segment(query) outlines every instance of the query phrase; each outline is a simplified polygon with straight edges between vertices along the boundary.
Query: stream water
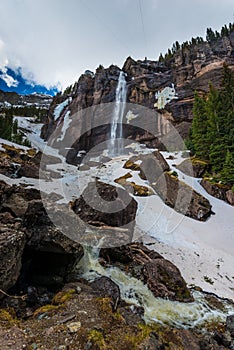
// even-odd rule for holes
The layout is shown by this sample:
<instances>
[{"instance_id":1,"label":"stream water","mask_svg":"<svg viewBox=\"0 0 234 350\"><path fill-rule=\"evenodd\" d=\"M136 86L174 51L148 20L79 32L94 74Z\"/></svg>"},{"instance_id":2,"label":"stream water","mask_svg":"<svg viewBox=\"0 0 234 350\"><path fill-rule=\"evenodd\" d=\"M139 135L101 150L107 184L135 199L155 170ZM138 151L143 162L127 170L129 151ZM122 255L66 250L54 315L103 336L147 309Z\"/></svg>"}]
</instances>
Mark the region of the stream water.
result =
<instances>
[{"instance_id":1,"label":"stream water","mask_svg":"<svg viewBox=\"0 0 234 350\"><path fill-rule=\"evenodd\" d=\"M158 298L155 298L151 291L139 280L128 275L117 267L113 267L105 268L101 266L98 260L99 256L99 249L85 246L84 249L85 254L78 267L82 270L84 279L91 281L101 276L105 276L110 278L119 286L121 293L121 298L130 304L144 307L144 318L147 323L154 321L161 324L165 324L181 328L190 328L201 325L205 322L220 321L225 321L227 316L234 313L234 307L228 302L223 299L223 311L219 310L214 307L209 306L203 293L195 291L193 293L195 301L190 303L185 303Z\"/></svg>"}]
</instances>

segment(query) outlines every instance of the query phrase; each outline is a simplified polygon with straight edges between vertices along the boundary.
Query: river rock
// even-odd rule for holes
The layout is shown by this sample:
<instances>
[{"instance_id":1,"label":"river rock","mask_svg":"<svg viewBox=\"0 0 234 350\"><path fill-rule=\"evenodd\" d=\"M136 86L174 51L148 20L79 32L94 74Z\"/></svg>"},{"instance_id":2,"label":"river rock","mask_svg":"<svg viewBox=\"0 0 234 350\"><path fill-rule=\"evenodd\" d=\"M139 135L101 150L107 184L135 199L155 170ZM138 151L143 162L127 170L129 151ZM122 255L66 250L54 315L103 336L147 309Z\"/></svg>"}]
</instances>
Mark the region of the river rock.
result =
<instances>
[{"instance_id":1,"label":"river rock","mask_svg":"<svg viewBox=\"0 0 234 350\"><path fill-rule=\"evenodd\" d=\"M179 269L169 261L165 259L153 259L145 264L144 264L142 272L144 277L145 282L156 298L157 297L168 298L168 299L186 302L193 300L184 280L181 275Z\"/></svg>"},{"instance_id":2,"label":"river rock","mask_svg":"<svg viewBox=\"0 0 234 350\"><path fill-rule=\"evenodd\" d=\"M148 286L148 287L156 297L169 298L167 299L188 302L193 301L193 298L178 268L155 251L151 250L139 243L134 243L129 245L113 248L100 249L100 255L107 263L111 263L123 270L128 274L140 280Z\"/></svg>"},{"instance_id":3,"label":"river rock","mask_svg":"<svg viewBox=\"0 0 234 350\"><path fill-rule=\"evenodd\" d=\"M104 276L101 277L96 279L95 281L90 284L93 289L99 294L103 297L109 297L112 299L113 311L116 311L118 305L121 299L119 286L109 278Z\"/></svg>"}]
</instances>

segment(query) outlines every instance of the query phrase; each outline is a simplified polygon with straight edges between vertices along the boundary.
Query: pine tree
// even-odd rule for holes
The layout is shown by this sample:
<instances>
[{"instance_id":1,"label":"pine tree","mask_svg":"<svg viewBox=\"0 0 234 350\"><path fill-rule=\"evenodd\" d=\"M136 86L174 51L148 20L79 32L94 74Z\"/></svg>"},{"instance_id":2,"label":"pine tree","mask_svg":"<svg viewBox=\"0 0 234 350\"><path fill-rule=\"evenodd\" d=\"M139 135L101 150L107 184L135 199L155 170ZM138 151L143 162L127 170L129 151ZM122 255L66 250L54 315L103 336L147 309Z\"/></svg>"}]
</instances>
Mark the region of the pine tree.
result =
<instances>
[{"instance_id":1,"label":"pine tree","mask_svg":"<svg viewBox=\"0 0 234 350\"><path fill-rule=\"evenodd\" d=\"M234 183L234 157L233 153L231 153L228 149L226 156L225 162L221 173L221 178L223 183L232 186Z\"/></svg>"},{"instance_id":2,"label":"pine tree","mask_svg":"<svg viewBox=\"0 0 234 350\"><path fill-rule=\"evenodd\" d=\"M219 172L222 168L222 165L224 161L226 153L226 146L224 141L224 137L222 121L221 115L222 113L222 104L221 104L219 91L211 84L210 84L208 96L206 102L206 112L208 116L207 125L207 131L206 136L207 142L209 146L209 159L213 169L215 172Z\"/></svg>"},{"instance_id":3,"label":"pine tree","mask_svg":"<svg viewBox=\"0 0 234 350\"><path fill-rule=\"evenodd\" d=\"M197 92L195 90L194 100L193 111L192 132L192 140L194 147L197 156L203 159L207 159L209 150L206 148L208 147L207 140L207 119L208 121L206 110L206 103L204 98L199 96Z\"/></svg>"}]
</instances>

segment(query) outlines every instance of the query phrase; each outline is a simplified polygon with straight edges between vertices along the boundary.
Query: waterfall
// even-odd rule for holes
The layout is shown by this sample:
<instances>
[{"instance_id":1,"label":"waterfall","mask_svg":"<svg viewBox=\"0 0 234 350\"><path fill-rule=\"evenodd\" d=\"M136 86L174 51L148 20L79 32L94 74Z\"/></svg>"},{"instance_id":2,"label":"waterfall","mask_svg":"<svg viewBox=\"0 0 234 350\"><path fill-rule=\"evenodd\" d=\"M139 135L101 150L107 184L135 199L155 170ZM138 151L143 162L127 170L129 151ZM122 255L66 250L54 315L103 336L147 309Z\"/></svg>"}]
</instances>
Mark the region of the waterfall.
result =
<instances>
[{"instance_id":1,"label":"waterfall","mask_svg":"<svg viewBox=\"0 0 234 350\"><path fill-rule=\"evenodd\" d=\"M121 70L119 77L117 86L116 91L115 105L114 110L112 117L111 127L110 148L110 155L115 156L123 153L123 141L122 124L124 113L126 100L127 90L125 77L125 73Z\"/></svg>"},{"instance_id":2,"label":"waterfall","mask_svg":"<svg viewBox=\"0 0 234 350\"><path fill-rule=\"evenodd\" d=\"M195 301L191 303L186 303L159 298L155 298L151 291L148 288L141 280L131 276L117 267L112 266L104 267L99 263L99 247L93 247L83 246L84 250L84 255L77 265L79 275L82 272L82 277L89 281L94 281L97 277L105 276L110 278L119 286L122 300L131 305L140 306L144 306L144 320L148 323L156 322L162 324L169 325L180 328L189 328L209 322L214 322L218 320L224 322L227 316L233 314L233 305L223 300L226 309L222 311L214 307L210 307L206 301L205 296L201 292L193 291L193 294Z\"/></svg>"}]
</instances>

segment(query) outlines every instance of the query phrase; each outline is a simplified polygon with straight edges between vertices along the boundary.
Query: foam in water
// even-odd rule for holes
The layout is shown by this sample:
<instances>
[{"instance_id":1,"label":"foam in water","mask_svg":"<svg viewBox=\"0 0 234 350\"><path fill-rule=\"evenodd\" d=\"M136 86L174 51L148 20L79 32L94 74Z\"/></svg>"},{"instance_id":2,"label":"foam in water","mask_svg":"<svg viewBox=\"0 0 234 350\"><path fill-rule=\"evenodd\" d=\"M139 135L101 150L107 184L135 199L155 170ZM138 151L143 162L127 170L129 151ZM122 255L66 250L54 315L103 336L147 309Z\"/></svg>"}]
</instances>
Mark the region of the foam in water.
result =
<instances>
[{"instance_id":1,"label":"foam in water","mask_svg":"<svg viewBox=\"0 0 234 350\"><path fill-rule=\"evenodd\" d=\"M119 77L117 86L116 91L116 95L114 111L112 117L111 127L110 148L110 152L111 156L114 156L119 155L123 153L123 139L122 125L125 107L127 91L125 76L125 73L121 71Z\"/></svg>"},{"instance_id":2,"label":"foam in water","mask_svg":"<svg viewBox=\"0 0 234 350\"><path fill-rule=\"evenodd\" d=\"M225 321L228 314L233 314L234 310L230 304L224 302L225 306L225 311L221 311L210 307L207 303L202 293L198 292L194 292L195 301L190 303L185 303L158 298L155 298L151 291L139 280L126 274L118 268L115 267L105 268L98 263L99 249L88 247L84 247L85 254L79 264L83 271L83 277L86 279L91 281L101 276L105 276L111 278L119 286L121 293L121 298L128 303L138 306L143 306L145 311L144 318L147 323L154 321L161 324L165 324L181 328L189 328L197 326L207 321Z\"/></svg>"}]
</instances>

